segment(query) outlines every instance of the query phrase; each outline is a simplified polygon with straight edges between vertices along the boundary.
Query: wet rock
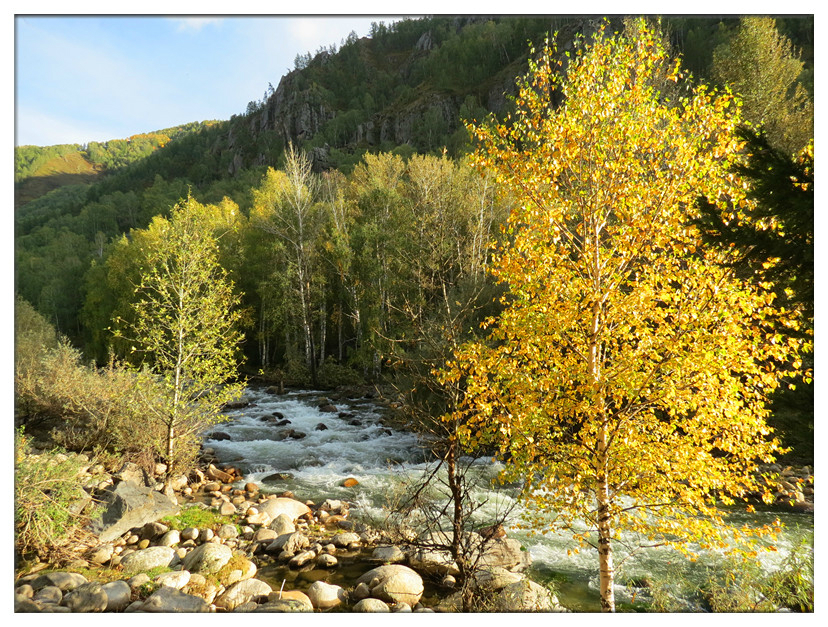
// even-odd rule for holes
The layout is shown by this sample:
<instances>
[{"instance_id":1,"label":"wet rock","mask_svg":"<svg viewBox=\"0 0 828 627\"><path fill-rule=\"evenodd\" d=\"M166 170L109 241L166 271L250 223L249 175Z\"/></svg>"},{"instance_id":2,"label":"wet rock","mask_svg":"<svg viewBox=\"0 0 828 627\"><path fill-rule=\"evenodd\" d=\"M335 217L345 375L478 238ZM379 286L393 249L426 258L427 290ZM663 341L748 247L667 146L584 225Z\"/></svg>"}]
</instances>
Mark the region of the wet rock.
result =
<instances>
[{"instance_id":1,"label":"wet rock","mask_svg":"<svg viewBox=\"0 0 828 627\"><path fill-rule=\"evenodd\" d=\"M219 432L214 432L207 437L212 440L219 441L228 441L232 439L230 435L224 432L218 431Z\"/></svg>"},{"instance_id":2,"label":"wet rock","mask_svg":"<svg viewBox=\"0 0 828 627\"><path fill-rule=\"evenodd\" d=\"M330 404L326 404L319 407L319 411L325 413L338 413L339 410L334 405Z\"/></svg>"},{"instance_id":3,"label":"wet rock","mask_svg":"<svg viewBox=\"0 0 828 627\"><path fill-rule=\"evenodd\" d=\"M101 583L91 582L82 585L67 593L63 600L63 605L67 607L73 612L104 612L108 603L107 593L103 590Z\"/></svg>"},{"instance_id":4,"label":"wet rock","mask_svg":"<svg viewBox=\"0 0 828 627\"><path fill-rule=\"evenodd\" d=\"M290 473L284 472L279 472L268 475L262 479L262 482L266 484L271 484L293 480L294 476Z\"/></svg>"},{"instance_id":5,"label":"wet rock","mask_svg":"<svg viewBox=\"0 0 828 627\"><path fill-rule=\"evenodd\" d=\"M323 568L335 568L338 564L338 560L332 555L326 553L318 554L317 561L317 565Z\"/></svg>"},{"instance_id":6,"label":"wet rock","mask_svg":"<svg viewBox=\"0 0 828 627\"><path fill-rule=\"evenodd\" d=\"M351 477L346 479L342 482L342 486L348 488L357 486L359 483L357 479Z\"/></svg>"},{"instance_id":7,"label":"wet rock","mask_svg":"<svg viewBox=\"0 0 828 627\"><path fill-rule=\"evenodd\" d=\"M328 430L328 427L323 423L319 423L315 426L314 430L319 431L323 431Z\"/></svg>"}]
</instances>

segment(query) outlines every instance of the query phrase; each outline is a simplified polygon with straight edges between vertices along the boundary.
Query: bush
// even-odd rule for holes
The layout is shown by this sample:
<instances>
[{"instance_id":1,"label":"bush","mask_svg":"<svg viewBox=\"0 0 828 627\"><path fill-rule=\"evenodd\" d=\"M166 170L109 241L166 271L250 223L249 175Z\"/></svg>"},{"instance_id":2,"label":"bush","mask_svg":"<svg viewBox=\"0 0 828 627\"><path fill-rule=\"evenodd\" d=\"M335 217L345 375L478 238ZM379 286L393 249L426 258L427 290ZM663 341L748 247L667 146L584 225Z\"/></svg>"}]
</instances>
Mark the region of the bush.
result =
<instances>
[{"instance_id":1,"label":"bush","mask_svg":"<svg viewBox=\"0 0 828 627\"><path fill-rule=\"evenodd\" d=\"M80 515L81 505L88 501L88 496L77 477L85 460L57 449L47 453L33 454L22 428L15 430L15 547L20 555L35 553L45 556L59 553L66 544L80 536L82 525L88 518Z\"/></svg>"}]
</instances>

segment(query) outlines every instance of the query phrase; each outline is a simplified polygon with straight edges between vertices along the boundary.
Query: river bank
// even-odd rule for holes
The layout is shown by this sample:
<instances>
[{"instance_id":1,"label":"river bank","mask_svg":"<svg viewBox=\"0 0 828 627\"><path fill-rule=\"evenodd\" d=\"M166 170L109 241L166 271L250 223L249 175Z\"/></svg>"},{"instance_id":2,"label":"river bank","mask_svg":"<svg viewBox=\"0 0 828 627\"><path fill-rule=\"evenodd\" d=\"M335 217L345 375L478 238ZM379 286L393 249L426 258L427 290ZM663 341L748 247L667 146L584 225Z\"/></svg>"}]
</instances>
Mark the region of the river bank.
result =
<instances>
[{"instance_id":1,"label":"river bank","mask_svg":"<svg viewBox=\"0 0 828 627\"><path fill-rule=\"evenodd\" d=\"M379 518L402 474L422 472L423 448L414 435L401 430L387 404L380 402L370 390L352 389L335 392L280 391L263 388L250 391L246 399L231 410L231 420L205 434L204 466L187 477L179 477L168 493L176 507L226 515L207 524L182 526L180 521L159 524L155 521L128 522L105 535L101 529L91 545L77 547L77 557L56 566L89 579L109 578L124 582L130 589L130 603L117 611L151 611L167 591L145 608L148 598L174 582L181 593L197 597L215 611L280 611L262 608L272 592L290 592L310 598L317 592L335 590L338 603L325 608L311 600L311 609L322 611L355 611L382 607L368 598L384 603L389 610L455 611L457 578L447 568L445 556L428 560L417 557L423 547L399 542L399 535L369 522ZM510 530L480 583L478 609L497 609L497 603L526 603L526 609L567 608L592 612L590 603L580 600L592 582L578 583L573 594L571 582L561 579L561 572L594 572L591 565L567 556L565 551ZM95 498L131 482L161 496L163 465L157 465L152 474L126 469L111 474L96 466L85 467L83 481ZM358 580L379 565L394 565L399 575L423 587L417 603L397 602L379 592L366 598ZM792 512L791 503L813 504L813 477L810 468L779 468L778 506ZM37 571L18 572L21 608L44 601L41 589L53 586L42 574L57 565L40 564ZM187 566L188 555L207 543L228 547L229 560L215 572L201 572ZM153 565L147 577L125 573L124 561L149 549L171 561ZM305 506L291 522L294 531L265 512L281 497ZM260 591L239 605L221 597L238 583L254 579L258 582L234 587ZM56 605L54 590L46 595L45 611L66 611L65 589ZM554 581L562 594L557 598L526 578L526 574L543 583ZM634 588L619 586L619 597L639 594ZM180 603L200 604L174 594Z\"/></svg>"}]
</instances>

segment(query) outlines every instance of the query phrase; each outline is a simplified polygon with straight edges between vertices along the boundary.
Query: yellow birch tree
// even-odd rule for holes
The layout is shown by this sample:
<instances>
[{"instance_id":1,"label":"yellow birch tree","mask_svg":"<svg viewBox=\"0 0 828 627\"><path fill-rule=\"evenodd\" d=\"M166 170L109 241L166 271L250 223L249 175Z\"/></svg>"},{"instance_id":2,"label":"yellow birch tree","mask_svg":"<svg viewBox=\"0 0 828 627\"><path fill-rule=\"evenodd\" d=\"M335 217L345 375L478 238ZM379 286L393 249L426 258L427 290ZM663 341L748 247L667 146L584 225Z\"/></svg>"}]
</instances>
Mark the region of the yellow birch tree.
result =
<instances>
[{"instance_id":1,"label":"yellow birch tree","mask_svg":"<svg viewBox=\"0 0 828 627\"><path fill-rule=\"evenodd\" d=\"M569 58L547 42L518 84L515 115L504 123L469 125L480 144L475 156L478 167L495 170L500 185L519 201L505 225L506 237L492 264L496 278L508 286L501 314L485 322L489 338L464 345L442 373L443 381L465 387L465 405L445 420L462 420L460 434L467 445L494 444L505 461L505 479L523 479L531 525L545 529L570 529L579 545L597 548L602 610L614 611L614 546L623 530L640 538L640 545L670 545L692 556L694 548L735 546L752 535L775 530L728 527L719 506L763 490L751 475L758 461L771 461L778 446L767 426L764 399L779 383L774 363L783 363L797 343L768 332L768 317L786 318L764 286L741 281L728 269L729 249L701 248L698 231L690 224L700 195L730 212L749 213L743 187L730 168L741 147L733 132L739 120L737 102L729 93L715 94L702 85L671 101L666 92L679 93L680 65L669 58L657 29L640 20L628 23L624 33L608 34L606 23Z\"/></svg>"}]
</instances>

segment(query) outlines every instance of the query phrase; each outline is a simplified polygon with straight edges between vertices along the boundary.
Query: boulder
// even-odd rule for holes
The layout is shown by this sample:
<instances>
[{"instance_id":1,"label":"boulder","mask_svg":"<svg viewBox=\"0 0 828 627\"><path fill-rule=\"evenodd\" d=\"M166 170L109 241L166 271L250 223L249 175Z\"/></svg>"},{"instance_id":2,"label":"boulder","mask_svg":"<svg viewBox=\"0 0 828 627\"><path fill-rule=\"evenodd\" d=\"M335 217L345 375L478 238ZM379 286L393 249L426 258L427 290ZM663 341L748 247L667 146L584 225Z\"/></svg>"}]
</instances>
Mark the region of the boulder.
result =
<instances>
[{"instance_id":1,"label":"boulder","mask_svg":"<svg viewBox=\"0 0 828 627\"><path fill-rule=\"evenodd\" d=\"M213 464L210 464L207 469L206 474L209 478L215 481L222 483L232 483L233 477L228 473L215 467Z\"/></svg>"},{"instance_id":2,"label":"boulder","mask_svg":"<svg viewBox=\"0 0 828 627\"><path fill-rule=\"evenodd\" d=\"M478 570L474 573L474 577L475 581L480 588L484 590L493 591L501 590L509 585L517 583L525 578L521 575L507 570L501 567L495 567L491 568L485 568Z\"/></svg>"},{"instance_id":3,"label":"boulder","mask_svg":"<svg viewBox=\"0 0 828 627\"><path fill-rule=\"evenodd\" d=\"M522 549L520 542L511 538L502 537L490 540L484 545L484 551L478 563L478 567L487 568L501 567L514 572L522 572L531 565L531 556L529 552Z\"/></svg>"},{"instance_id":4,"label":"boulder","mask_svg":"<svg viewBox=\"0 0 828 627\"><path fill-rule=\"evenodd\" d=\"M145 612L166 613L177 613L210 612L210 607L206 601L199 597L184 593L174 588L166 586L162 586L149 597L138 609Z\"/></svg>"},{"instance_id":5,"label":"boulder","mask_svg":"<svg viewBox=\"0 0 828 627\"><path fill-rule=\"evenodd\" d=\"M91 524L92 531L98 535L101 542L111 542L131 529L137 527L142 527L147 523L157 521L166 516L175 515L179 510L178 504L166 496L148 487L140 486L130 482L122 481L116 486L105 491L101 499L104 510L102 515Z\"/></svg>"},{"instance_id":6,"label":"boulder","mask_svg":"<svg viewBox=\"0 0 828 627\"><path fill-rule=\"evenodd\" d=\"M90 582L81 585L66 594L63 600L63 605L67 607L73 612L80 612L84 613L95 612L102 612L106 610L108 603L108 597L101 584L97 582Z\"/></svg>"},{"instance_id":7,"label":"boulder","mask_svg":"<svg viewBox=\"0 0 828 627\"><path fill-rule=\"evenodd\" d=\"M366 612L373 613L390 612L389 606L384 602L378 599L370 598L364 598L354 605L353 610L355 612Z\"/></svg>"},{"instance_id":8,"label":"boulder","mask_svg":"<svg viewBox=\"0 0 828 627\"><path fill-rule=\"evenodd\" d=\"M187 554L183 561L183 568L194 573L205 573L209 574L218 572L232 557L232 550L228 547L224 545L216 543L206 542Z\"/></svg>"},{"instance_id":9,"label":"boulder","mask_svg":"<svg viewBox=\"0 0 828 627\"><path fill-rule=\"evenodd\" d=\"M266 598L272 591L271 586L264 582L255 578L253 579L247 579L233 584L223 593L216 598L215 603L216 607L222 609L229 611L234 609L239 606L250 601L257 601L261 598Z\"/></svg>"},{"instance_id":10,"label":"boulder","mask_svg":"<svg viewBox=\"0 0 828 627\"><path fill-rule=\"evenodd\" d=\"M122 580L118 580L103 584L102 588L107 597L107 603L105 611L110 612L118 612L122 611L130 604L131 598L131 589L127 582Z\"/></svg>"},{"instance_id":11,"label":"boulder","mask_svg":"<svg viewBox=\"0 0 828 627\"><path fill-rule=\"evenodd\" d=\"M14 613L38 613L42 612L40 605L33 601L25 595L15 594L14 599Z\"/></svg>"},{"instance_id":12,"label":"boulder","mask_svg":"<svg viewBox=\"0 0 828 627\"><path fill-rule=\"evenodd\" d=\"M222 501L221 506L220 504L219 511L220 515L225 516L231 516L235 514L237 510L236 511L236 506L232 503L228 501Z\"/></svg>"},{"instance_id":13,"label":"boulder","mask_svg":"<svg viewBox=\"0 0 828 627\"><path fill-rule=\"evenodd\" d=\"M406 603L412 607L419 602L424 590L423 581L419 574L406 566L395 564L380 566L369 571L361 576L356 583L365 583L369 585L373 597L392 603Z\"/></svg>"},{"instance_id":14,"label":"boulder","mask_svg":"<svg viewBox=\"0 0 828 627\"><path fill-rule=\"evenodd\" d=\"M52 572L41 575L34 580L31 585L35 591L47 586L56 586L63 592L70 591L83 584L88 583L88 580L82 575L77 573L59 572Z\"/></svg>"},{"instance_id":15,"label":"boulder","mask_svg":"<svg viewBox=\"0 0 828 627\"><path fill-rule=\"evenodd\" d=\"M33 595L32 600L40 604L60 604L63 598L63 593L57 586L49 585L50 586L45 586L39 590Z\"/></svg>"},{"instance_id":16,"label":"boulder","mask_svg":"<svg viewBox=\"0 0 828 627\"><path fill-rule=\"evenodd\" d=\"M346 601L347 597L344 589L336 585L326 583L322 581L315 581L309 587L307 591L307 595L315 609L327 609L338 606Z\"/></svg>"},{"instance_id":17,"label":"boulder","mask_svg":"<svg viewBox=\"0 0 828 627\"><path fill-rule=\"evenodd\" d=\"M171 566L179 559L171 547L161 546L155 546L133 552L122 559L121 565L125 574L130 574L149 571L154 568Z\"/></svg>"}]
</instances>

